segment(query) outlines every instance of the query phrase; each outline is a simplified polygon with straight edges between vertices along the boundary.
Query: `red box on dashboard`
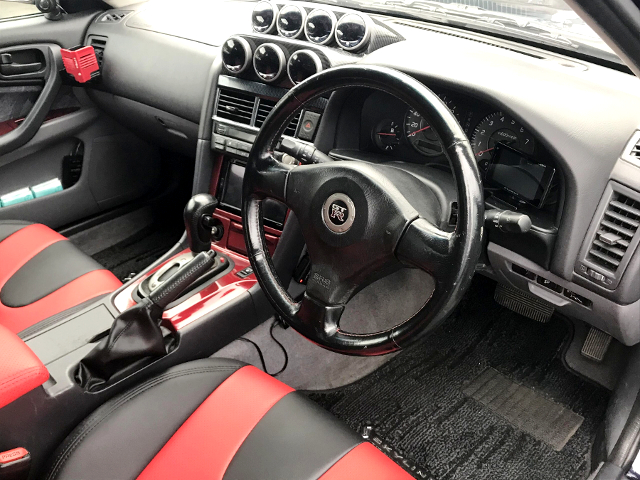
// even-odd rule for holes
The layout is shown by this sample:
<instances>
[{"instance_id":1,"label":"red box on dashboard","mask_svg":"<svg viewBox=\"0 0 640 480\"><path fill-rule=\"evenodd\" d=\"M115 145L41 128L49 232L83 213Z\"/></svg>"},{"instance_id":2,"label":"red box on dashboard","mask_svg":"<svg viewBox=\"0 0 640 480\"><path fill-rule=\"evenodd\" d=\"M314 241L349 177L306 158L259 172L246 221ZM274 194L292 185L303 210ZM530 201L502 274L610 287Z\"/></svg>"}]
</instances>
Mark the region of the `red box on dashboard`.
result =
<instances>
[{"instance_id":1,"label":"red box on dashboard","mask_svg":"<svg viewBox=\"0 0 640 480\"><path fill-rule=\"evenodd\" d=\"M62 60L66 71L74 77L77 82L81 83L85 83L99 74L99 66L93 46L83 46L72 49L61 49Z\"/></svg>"}]
</instances>

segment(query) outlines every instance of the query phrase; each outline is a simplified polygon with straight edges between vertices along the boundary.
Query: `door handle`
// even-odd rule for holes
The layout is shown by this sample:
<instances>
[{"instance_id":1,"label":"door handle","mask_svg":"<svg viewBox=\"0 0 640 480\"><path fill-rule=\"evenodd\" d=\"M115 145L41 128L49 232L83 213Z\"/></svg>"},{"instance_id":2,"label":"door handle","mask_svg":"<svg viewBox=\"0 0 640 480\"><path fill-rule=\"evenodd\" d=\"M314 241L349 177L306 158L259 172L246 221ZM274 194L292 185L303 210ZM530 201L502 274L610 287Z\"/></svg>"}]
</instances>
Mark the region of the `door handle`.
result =
<instances>
[{"instance_id":1,"label":"door handle","mask_svg":"<svg viewBox=\"0 0 640 480\"><path fill-rule=\"evenodd\" d=\"M4 53L0 55L0 74L4 77L8 77L36 73L44 69L44 63L40 61L35 53L28 55L13 55L10 53ZM19 62L15 57L28 57L26 58L18 58Z\"/></svg>"},{"instance_id":2,"label":"door handle","mask_svg":"<svg viewBox=\"0 0 640 480\"><path fill-rule=\"evenodd\" d=\"M43 68L43 64L39 62L34 63L20 64L21 63L0 64L0 73L7 77L15 75L19 75L29 73L35 73Z\"/></svg>"}]
</instances>

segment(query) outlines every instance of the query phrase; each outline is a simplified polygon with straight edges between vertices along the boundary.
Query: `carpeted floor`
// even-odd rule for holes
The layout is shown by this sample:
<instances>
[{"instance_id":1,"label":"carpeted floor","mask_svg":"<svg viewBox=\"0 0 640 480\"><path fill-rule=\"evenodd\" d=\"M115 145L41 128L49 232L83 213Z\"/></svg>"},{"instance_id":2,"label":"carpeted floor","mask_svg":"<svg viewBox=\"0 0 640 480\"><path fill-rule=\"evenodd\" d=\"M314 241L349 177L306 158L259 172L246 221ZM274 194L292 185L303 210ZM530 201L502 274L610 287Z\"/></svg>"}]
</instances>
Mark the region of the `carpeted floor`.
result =
<instances>
[{"instance_id":1,"label":"carpeted floor","mask_svg":"<svg viewBox=\"0 0 640 480\"><path fill-rule=\"evenodd\" d=\"M168 228L156 225L152 225L113 246L94 254L93 258L99 263L112 272L121 280L133 273L137 274L167 252L180 238L182 231L175 228Z\"/></svg>"},{"instance_id":2,"label":"carpeted floor","mask_svg":"<svg viewBox=\"0 0 640 480\"><path fill-rule=\"evenodd\" d=\"M492 300L495 283L478 278L463 303L453 318L434 334L400 354L368 376L348 386L329 391L308 393L310 397L359 432L366 426L372 426L377 438L437 480L477 479L482 480L569 480L586 478L590 465L590 447L605 411L609 394L607 390L585 382L564 369L559 355L571 332L568 324L555 317L545 325L526 319L499 306ZM495 369L502 386L513 386L521 397L511 397L511 404L496 405L492 399L471 394L487 375L488 369ZM540 425L548 429L561 422L548 421L549 405L572 421L567 430L559 432L540 432ZM541 439L556 437L555 448ZM558 447L568 438L566 443L559 452Z\"/></svg>"},{"instance_id":3,"label":"carpeted floor","mask_svg":"<svg viewBox=\"0 0 640 480\"><path fill-rule=\"evenodd\" d=\"M184 229L179 212L159 220L152 207L143 207L139 209L92 227L70 236L69 239L81 250L109 270L122 280L133 273L139 273L168 251L180 238Z\"/></svg>"}]
</instances>

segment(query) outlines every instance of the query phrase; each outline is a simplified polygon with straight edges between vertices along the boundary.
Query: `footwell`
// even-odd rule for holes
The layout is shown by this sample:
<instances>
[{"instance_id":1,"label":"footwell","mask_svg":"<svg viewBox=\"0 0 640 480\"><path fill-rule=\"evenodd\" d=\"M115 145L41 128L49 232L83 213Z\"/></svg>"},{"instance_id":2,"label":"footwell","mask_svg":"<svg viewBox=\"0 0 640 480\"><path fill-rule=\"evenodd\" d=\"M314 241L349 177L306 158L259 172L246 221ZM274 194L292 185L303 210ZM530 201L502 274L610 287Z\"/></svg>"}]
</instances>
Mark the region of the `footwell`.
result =
<instances>
[{"instance_id":1,"label":"footwell","mask_svg":"<svg viewBox=\"0 0 640 480\"><path fill-rule=\"evenodd\" d=\"M454 316L434 334L402 353L367 377L341 389L309 394L313 399L361 433L368 426L395 456L412 465L413 470L406 467L416 478L509 480L518 479L570 480L586 478L589 472L591 444L604 414L609 394L607 390L588 383L573 375L562 366L560 354L571 333L569 325L555 316L547 325L531 321L499 306L492 300L494 283L478 278ZM514 392L537 404L538 408L519 401L513 402L513 408L498 405L491 399L474 397L474 385L489 369L497 371L504 385L515 385ZM555 405L562 418L571 420L564 430L548 435L535 424L553 425L547 417L549 405Z\"/></svg>"}]
</instances>

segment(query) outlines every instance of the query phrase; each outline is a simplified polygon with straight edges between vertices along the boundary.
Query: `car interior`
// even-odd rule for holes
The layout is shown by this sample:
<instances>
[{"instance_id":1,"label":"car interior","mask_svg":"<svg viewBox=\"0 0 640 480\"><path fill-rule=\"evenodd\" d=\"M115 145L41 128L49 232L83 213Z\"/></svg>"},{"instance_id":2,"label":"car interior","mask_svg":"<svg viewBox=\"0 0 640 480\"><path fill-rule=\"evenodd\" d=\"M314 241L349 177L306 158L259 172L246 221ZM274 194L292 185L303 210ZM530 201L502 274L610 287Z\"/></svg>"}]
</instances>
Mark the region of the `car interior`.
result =
<instances>
[{"instance_id":1,"label":"car interior","mask_svg":"<svg viewBox=\"0 0 640 480\"><path fill-rule=\"evenodd\" d=\"M147 0L0 0L0 480L251 479L607 480L640 479L640 7L636 0Z\"/></svg>"}]
</instances>

